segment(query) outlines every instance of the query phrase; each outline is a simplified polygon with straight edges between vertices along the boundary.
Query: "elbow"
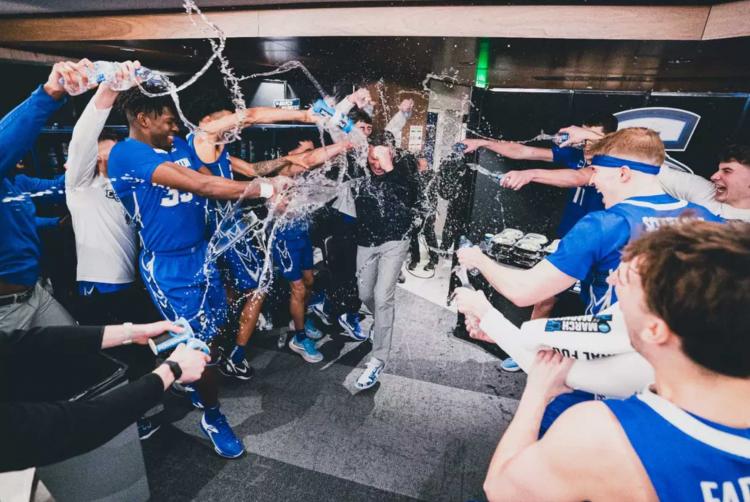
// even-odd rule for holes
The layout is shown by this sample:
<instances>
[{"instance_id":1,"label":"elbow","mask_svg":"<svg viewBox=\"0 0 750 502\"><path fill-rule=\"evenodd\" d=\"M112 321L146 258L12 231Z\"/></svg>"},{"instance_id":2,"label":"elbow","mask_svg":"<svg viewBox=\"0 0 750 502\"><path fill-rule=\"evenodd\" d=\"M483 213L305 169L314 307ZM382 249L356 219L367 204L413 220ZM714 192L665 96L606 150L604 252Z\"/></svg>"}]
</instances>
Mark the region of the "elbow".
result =
<instances>
[{"instance_id":1,"label":"elbow","mask_svg":"<svg viewBox=\"0 0 750 502\"><path fill-rule=\"evenodd\" d=\"M523 291L514 291L505 295L508 300L512 302L515 306L520 307L526 307L531 306L537 303L538 299L533 296L527 292Z\"/></svg>"}]
</instances>

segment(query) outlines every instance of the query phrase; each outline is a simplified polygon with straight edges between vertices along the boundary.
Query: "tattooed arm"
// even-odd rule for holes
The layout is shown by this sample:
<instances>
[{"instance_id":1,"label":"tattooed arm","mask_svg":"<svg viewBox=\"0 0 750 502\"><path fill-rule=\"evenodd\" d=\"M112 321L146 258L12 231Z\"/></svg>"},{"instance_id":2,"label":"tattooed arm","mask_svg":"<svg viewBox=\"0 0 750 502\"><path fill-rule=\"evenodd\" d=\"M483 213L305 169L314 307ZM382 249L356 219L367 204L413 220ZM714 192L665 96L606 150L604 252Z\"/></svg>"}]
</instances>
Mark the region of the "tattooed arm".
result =
<instances>
[{"instance_id":1,"label":"tattooed arm","mask_svg":"<svg viewBox=\"0 0 750 502\"><path fill-rule=\"evenodd\" d=\"M233 171L247 177L259 177L273 175L292 164L288 158L282 157L265 161L250 163L236 157L230 156L231 167Z\"/></svg>"}]
</instances>

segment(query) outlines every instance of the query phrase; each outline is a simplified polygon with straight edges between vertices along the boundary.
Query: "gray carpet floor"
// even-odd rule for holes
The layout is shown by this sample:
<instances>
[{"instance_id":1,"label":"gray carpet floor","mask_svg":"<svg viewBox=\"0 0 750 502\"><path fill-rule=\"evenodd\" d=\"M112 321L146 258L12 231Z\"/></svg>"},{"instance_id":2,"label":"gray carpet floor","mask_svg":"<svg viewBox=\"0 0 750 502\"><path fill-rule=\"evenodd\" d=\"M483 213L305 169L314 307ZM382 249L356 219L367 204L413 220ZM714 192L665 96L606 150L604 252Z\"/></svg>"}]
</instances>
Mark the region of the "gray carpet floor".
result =
<instances>
[{"instance_id":1,"label":"gray carpet floor","mask_svg":"<svg viewBox=\"0 0 750 502\"><path fill-rule=\"evenodd\" d=\"M309 364L287 349L276 349L277 331L257 333L251 342L250 359L257 376L249 382L225 381L221 393L222 408L234 430L243 441L249 453L237 460L224 460L216 456L198 426L200 415L183 399L171 397L166 404L172 422L143 444L152 500L357 501L450 501L483 500L482 483L491 454L514 411L526 377L499 371L499 361L472 344L451 335L456 315L411 293L398 288L394 340L389 362L375 387L358 393L353 386L372 346L334 334L322 340L323 363Z\"/></svg>"}]
</instances>

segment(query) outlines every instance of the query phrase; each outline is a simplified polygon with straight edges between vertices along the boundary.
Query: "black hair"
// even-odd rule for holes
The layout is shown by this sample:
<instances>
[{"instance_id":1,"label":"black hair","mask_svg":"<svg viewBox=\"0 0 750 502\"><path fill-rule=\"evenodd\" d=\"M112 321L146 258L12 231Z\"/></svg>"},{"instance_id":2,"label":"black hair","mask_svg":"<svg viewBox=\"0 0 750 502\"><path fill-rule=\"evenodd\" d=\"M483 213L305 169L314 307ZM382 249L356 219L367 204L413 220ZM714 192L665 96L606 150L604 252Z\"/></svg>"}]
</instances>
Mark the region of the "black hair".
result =
<instances>
[{"instance_id":1,"label":"black hair","mask_svg":"<svg viewBox=\"0 0 750 502\"><path fill-rule=\"evenodd\" d=\"M156 117L162 114L165 107L174 111L174 105L171 97L166 96L151 98L143 94L138 87L134 87L119 94L115 102L115 107L125 115L131 125L139 113L143 113L152 117Z\"/></svg>"},{"instance_id":2,"label":"black hair","mask_svg":"<svg viewBox=\"0 0 750 502\"><path fill-rule=\"evenodd\" d=\"M194 98L189 99L184 107L185 114L189 121L196 124L205 117L214 113L225 110L231 111L235 108L230 99L224 94L211 90L197 94Z\"/></svg>"},{"instance_id":3,"label":"black hair","mask_svg":"<svg viewBox=\"0 0 750 502\"><path fill-rule=\"evenodd\" d=\"M618 119L612 113L596 112L587 117L583 122L583 125L591 127L601 127L604 134L608 134L617 131L618 127Z\"/></svg>"},{"instance_id":4,"label":"black hair","mask_svg":"<svg viewBox=\"0 0 750 502\"><path fill-rule=\"evenodd\" d=\"M349 112L348 116L352 121L353 123L362 122L372 125L373 122L371 116L359 108L355 107Z\"/></svg>"},{"instance_id":5,"label":"black hair","mask_svg":"<svg viewBox=\"0 0 750 502\"><path fill-rule=\"evenodd\" d=\"M96 142L109 141L113 141L117 142L122 138L114 130L104 128L100 134Z\"/></svg>"},{"instance_id":6,"label":"black hair","mask_svg":"<svg viewBox=\"0 0 750 502\"><path fill-rule=\"evenodd\" d=\"M719 155L719 162L728 162L735 161L746 166L750 166L750 145L746 144L730 144L723 148Z\"/></svg>"}]
</instances>

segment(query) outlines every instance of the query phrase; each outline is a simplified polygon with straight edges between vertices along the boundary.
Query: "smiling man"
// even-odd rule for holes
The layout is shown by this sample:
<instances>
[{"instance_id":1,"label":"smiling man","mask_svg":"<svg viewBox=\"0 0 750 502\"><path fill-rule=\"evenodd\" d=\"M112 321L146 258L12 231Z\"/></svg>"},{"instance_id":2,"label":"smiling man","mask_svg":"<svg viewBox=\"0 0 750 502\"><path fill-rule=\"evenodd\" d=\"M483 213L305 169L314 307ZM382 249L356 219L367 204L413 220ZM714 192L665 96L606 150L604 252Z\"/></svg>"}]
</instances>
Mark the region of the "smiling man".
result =
<instances>
[{"instance_id":1,"label":"smiling man","mask_svg":"<svg viewBox=\"0 0 750 502\"><path fill-rule=\"evenodd\" d=\"M697 175L685 173L671 169L662 169L658 177L660 184L665 192L677 198L689 201L703 206L724 219L750 221L750 145L737 144L728 146L720 153L718 169L711 177L710 181Z\"/></svg>"}]
</instances>

